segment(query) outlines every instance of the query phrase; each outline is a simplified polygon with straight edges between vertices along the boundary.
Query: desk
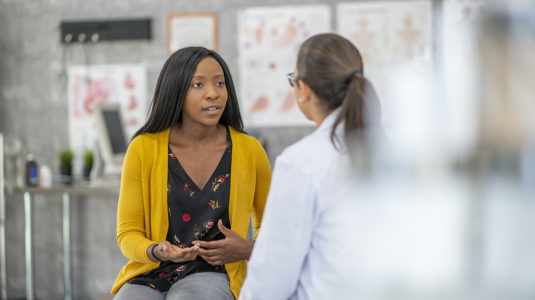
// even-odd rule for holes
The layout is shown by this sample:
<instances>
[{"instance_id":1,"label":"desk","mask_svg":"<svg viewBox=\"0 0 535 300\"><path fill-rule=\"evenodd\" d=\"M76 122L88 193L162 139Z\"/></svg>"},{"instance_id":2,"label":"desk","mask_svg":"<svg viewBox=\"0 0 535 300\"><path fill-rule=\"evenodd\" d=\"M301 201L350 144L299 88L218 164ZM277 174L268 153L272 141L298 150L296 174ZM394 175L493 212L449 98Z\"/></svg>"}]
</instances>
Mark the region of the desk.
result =
<instances>
[{"instance_id":1,"label":"desk","mask_svg":"<svg viewBox=\"0 0 535 300\"><path fill-rule=\"evenodd\" d=\"M25 260L26 282L26 300L35 300L35 284L34 263L33 240L33 194L48 195L61 195L62 199L62 218L63 248L64 260L63 264L65 300L72 300L72 272L71 249L70 207L71 196L103 196L118 195L119 189L119 183L115 184L108 184L104 186L78 185L68 186L58 186L50 188L29 187L19 188L14 188L10 193L17 194L22 194L24 199L25 239Z\"/></svg>"}]
</instances>

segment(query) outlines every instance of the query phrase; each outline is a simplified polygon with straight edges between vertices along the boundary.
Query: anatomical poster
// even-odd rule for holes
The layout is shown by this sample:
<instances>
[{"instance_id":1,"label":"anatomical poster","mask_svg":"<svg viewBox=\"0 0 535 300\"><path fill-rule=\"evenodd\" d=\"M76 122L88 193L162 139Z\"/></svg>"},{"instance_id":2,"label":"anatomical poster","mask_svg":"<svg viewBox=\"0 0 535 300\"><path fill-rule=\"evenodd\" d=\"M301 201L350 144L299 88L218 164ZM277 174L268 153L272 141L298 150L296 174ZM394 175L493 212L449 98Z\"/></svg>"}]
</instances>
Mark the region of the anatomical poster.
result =
<instances>
[{"instance_id":1,"label":"anatomical poster","mask_svg":"<svg viewBox=\"0 0 535 300\"><path fill-rule=\"evenodd\" d=\"M95 103L120 104L124 128L128 139L142 126L146 119L147 103L146 69L144 65L134 64L130 65L89 65L69 66L68 71L69 130L70 147L76 152L86 149L94 148L98 132L95 127L93 115Z\"/></svg>"},{"instance_id":2,"label":"anatomical poster","mask_svg":"<svg viewBox=\"0 0 535 300\"><path fill-rule=\"evenodd\" d=\"M315 34L329 32L331 28L330 24L330 8L325 5L305 5L299 6L260 7L245 9L238 13L239 79L239 90L240 106L246 127L291 126L314 125L306 119L298 109L293 90L288 83L287 74L294 71L296 62L296 57L301 44L309 37Z\"/></svg>"},{"instance_id":3,"label":"anatomical poster","mask_svg":"<svg viewBox=\"0 0 535 300\"><path fill-rule=\"evenodd\" d=\"M362 54L365 67L365 75L374 81L380 78L393 67L426 57L430 57L432 49L432 1L371 1L367 2L342 3L337 5L337 32L354 43Z\"/></svg>"}]
</instances>

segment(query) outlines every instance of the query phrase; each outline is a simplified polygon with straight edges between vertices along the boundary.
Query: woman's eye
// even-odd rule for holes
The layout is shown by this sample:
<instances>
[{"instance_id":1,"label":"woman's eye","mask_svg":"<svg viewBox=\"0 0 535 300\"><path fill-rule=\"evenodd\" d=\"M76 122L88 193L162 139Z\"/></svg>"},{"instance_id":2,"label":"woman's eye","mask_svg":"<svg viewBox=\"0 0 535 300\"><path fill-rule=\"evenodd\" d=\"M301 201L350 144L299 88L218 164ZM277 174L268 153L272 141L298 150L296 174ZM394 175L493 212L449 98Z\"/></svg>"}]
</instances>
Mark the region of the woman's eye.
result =
<instances>
[{"instance_id":1,"label":"woman's eye","mask_svg":"<svg viewBox=\"0 0 535 300\"><path fill-rule=\"evenodd\" d=\"M216 82L216 86L219 87L221 87L225 85L225 82L223 81L218 81L220 82Z\"/></svg>"},{"instance_id":2,"label":"woman's eye","mask_svg":"<svg viewBox=\"0 0 535 300\"><path fill-rule=\"evenodd\" d=\"M197 83L193 83L192 86L196 88L200 88L204 85L200 82L195 82Z\"/></svg>"}]
</instances>

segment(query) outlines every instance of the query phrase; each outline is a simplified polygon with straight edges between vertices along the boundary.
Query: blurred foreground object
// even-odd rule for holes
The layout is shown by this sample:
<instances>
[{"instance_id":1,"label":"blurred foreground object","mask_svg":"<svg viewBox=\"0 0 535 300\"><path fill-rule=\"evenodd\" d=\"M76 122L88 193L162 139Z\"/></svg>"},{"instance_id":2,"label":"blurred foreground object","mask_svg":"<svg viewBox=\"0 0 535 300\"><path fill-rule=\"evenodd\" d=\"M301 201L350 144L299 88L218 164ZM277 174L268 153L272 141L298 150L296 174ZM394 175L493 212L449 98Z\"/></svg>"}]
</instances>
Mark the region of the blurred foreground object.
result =
<instances>
[{"instance_id":1,"label":"blurred foreground object","mask_svg":"<svg viewBox=\"0 0 535 300\"><path fill-rule=\"evenodd\" d=\"M445 66L442 80L459 76L473 84L455 85L456 91L447 90L452 87L440 81L445 90L434 90L425 75L427 71L414 64L399 76L384 104L390 122L386 129L390 144L386 146L372 141L372 150L367 154L372 167L358 170L357 183L346 192L350 201L340 211L340 219L348 219L343 234L349 238L346 247L352 251L334 270L343 270L339 296L333 298L374 300L393 299L468 299L472 300L503 299L514 300L535 299L535 239L532 232L535 225L535 87L535 3L513 2L497 6L490 2L480 18L474 21L466 40L470 45L458 52L460 64L453 68ZM456 115L447 110L452 104L463 116L461 128ZM471 133L460 139L451 134L464 130ZM405 139L406 133L421 134L418 138ZM408 105L426 105L425 109L408 107ZM462 148L451 144L457 141L463 142ZM419 118L422 111L434 114ZM459 103L459 97L470 103Z\"/></svg>"}]
</instances>

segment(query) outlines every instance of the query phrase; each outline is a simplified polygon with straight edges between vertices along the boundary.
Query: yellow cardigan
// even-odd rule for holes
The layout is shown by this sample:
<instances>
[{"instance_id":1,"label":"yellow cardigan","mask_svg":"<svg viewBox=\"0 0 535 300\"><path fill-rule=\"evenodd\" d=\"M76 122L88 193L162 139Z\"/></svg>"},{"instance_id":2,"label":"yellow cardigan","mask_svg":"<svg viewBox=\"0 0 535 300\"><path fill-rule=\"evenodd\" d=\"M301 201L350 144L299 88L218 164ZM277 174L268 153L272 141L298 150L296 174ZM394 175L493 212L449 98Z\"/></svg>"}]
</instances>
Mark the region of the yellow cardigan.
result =
<instances>
[{"instance_id":1,"label":"yellow cardigan","mask_svg":"<svg viewBox=\"0 0 535 300\"><path fill-rule=\"evenodd\" d=\"M153 262L148 258L146 251L149 245L165 240L168 231L167 196L168 150L169 129L162 132L138 135L130 144L127 150L123 166L117 216L117 241L122 252L130 261L121 269L111 291L114 295L126 281L138 275L158 267L159 263ZM232 151L229 211L231 229L243 238L247 235L251 214L253 218L253 226L255 230L255 239L259 229L271 178L271 169L265 151L257 140L245 134L230 128L232 143ZM237 299L246 274L246 260L225 264L230 281L230 289Z\"/></svg>"}]
</instances>

